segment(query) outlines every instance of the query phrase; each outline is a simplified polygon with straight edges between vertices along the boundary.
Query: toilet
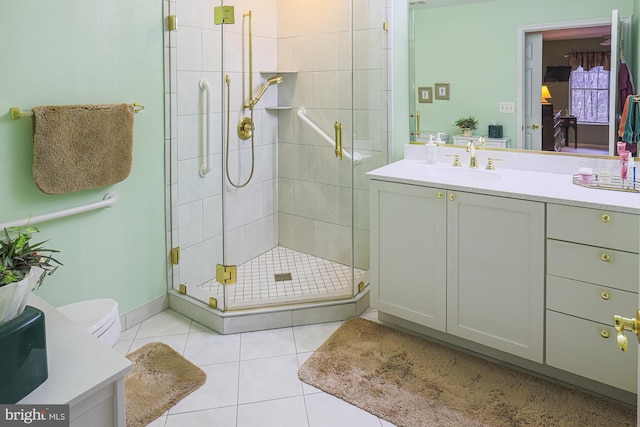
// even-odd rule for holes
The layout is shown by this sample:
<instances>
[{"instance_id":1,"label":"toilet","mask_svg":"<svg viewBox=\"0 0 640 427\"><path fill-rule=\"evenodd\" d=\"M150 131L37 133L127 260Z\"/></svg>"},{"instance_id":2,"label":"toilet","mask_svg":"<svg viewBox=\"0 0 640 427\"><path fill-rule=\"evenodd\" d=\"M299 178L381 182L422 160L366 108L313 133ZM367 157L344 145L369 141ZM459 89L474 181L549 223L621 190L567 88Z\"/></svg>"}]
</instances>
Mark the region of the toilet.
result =
<instances>
[{"instance_id":1,"label":"toilet","mask_svg":"<svg viewBox=\"0 0 640 427\"><path fill-rule=\"evenodd\" d=\"M88 332L111 347L115 345L121 333L121 324L117 301L110 299L94 299L74 303L57 307L57 310L74 322L85 328Z\"/></svg>"}]
</instances>

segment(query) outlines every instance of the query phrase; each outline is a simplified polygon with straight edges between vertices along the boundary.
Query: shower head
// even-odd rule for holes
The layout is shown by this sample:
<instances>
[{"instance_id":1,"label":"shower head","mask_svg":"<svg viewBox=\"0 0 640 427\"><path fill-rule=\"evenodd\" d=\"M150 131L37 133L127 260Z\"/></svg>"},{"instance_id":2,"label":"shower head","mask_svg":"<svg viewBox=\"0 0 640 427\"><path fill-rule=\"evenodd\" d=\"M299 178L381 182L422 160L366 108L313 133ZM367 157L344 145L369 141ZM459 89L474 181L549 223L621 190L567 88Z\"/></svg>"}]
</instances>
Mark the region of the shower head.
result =
<instances>
[{"instance_id":1,"label":"shower head","mask_svg":"<svg viewBox=\"0 0 640 427\"><path fill-rule=\"evenodd\" d=\"M250 102L250 106L252 107L256 105L267 90L269 86L283 82L283 77L279 75L280 76L275 76L267 80L267 83L263 86L258 94L255 99Z\"/></svg>"},{"instance_id":2,"label":"shower head","mask_svg":"<svg viewBox=\"0 0 640 427\"><path fill-rule=\"evenodd\" d=\"M283 78L281 75L270 78L270 79L267 80L267 85L271 86L270 85L282 83L284 79Z\"/></svg>"}]
</instances>

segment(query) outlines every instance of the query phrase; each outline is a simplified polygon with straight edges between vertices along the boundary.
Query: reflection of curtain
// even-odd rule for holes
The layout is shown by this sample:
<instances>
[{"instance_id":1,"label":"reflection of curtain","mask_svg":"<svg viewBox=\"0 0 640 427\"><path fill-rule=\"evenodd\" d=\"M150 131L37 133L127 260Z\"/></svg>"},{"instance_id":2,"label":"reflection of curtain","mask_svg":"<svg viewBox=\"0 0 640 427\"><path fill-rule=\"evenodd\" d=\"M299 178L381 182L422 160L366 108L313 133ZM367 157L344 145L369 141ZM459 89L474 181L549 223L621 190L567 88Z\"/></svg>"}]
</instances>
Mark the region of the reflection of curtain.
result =
<instances>
[{"instance_id":1,"label":"reflection of curtain","mask_svg":"<svg viewBox=\"0 0 640 427\"><path fill-rule=\"evenodd\" d=\"M571 67L572 71L581 66L587 71L596 66L603 66L605 70L610 70L610 63L611 51L591 51L589 52L572 52L568 54L569 64Z\"/></svg>"}]
</instances>

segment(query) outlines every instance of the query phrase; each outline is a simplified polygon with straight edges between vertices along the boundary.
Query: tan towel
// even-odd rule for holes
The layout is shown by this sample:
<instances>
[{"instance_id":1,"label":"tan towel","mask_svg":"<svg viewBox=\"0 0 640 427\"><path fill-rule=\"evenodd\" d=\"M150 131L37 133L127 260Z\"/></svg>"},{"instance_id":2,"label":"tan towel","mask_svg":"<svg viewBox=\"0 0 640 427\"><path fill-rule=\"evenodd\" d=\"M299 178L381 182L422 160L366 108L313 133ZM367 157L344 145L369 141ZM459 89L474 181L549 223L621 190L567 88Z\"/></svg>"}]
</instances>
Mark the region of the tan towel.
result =
<instances>
[{"instance_id":1,"label":"tan towel","mask_svg":"<svg viewBox=\"0 0 640 427\"><path fill-rule=\"evenodd\" d=\"M112 185L125 179L130 173L132 161L133 123L134 106L129 104L42 106L33 108L34 116L34 147L33 174L36 185L46 194L59 194Z\"/></svg>"}]
</instances>

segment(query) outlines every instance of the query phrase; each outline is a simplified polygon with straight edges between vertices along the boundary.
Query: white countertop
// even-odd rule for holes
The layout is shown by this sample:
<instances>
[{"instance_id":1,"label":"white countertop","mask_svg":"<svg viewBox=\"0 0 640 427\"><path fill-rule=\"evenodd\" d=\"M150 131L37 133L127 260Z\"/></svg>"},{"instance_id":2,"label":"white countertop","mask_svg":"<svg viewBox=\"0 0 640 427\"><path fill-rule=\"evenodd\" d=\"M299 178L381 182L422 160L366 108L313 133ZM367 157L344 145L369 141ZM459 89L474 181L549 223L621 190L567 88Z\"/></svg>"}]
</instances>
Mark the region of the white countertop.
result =
<instances>
[{"instance_id":1,"label":"white countertop","mask_svg":"<svg viewBox=\"0 0 640 427\"><path fill-rule=\"evenodd\" d=\"M496 171L477 169L470 170L465 166L453 168L450 163L439 163L435 165L428 165L422 160L404 159L371 171L367 174L371 179L433 187L507 197L614 211L640 214L640 193L636 193L588 188L573 184L572 175L501 168L498 163Z\"/></svg>"},{"instance_id":2,"label":"white countertop","mask_svg":"<svg viewBox=\"0 0 640 427\"><path fill-rule=\"evenodd\" d=\"M65 404L74 405L89 395L122 377L132 369L132 363L125 357L91 335L81 327L71 321L35 294L31 293L27 305L40 309L45 315L47 356L48 368L48 379L17 403L22 404Z\"/></svg>"}]
</instances>

